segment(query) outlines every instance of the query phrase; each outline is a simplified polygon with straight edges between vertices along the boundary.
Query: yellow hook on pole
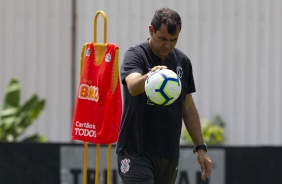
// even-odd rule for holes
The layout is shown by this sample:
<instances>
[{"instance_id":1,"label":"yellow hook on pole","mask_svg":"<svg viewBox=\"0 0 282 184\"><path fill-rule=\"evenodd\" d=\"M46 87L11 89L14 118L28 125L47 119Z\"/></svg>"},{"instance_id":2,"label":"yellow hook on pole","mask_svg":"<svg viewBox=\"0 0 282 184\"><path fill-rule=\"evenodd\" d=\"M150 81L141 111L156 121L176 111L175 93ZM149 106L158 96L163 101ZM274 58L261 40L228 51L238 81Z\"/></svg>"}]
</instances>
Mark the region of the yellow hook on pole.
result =
<instances>
[{"instance_id":1,"label":"yellow hook on pole","mask_svg":"<svg viewBox=\"0 0 282 184\"><path fill-rule=\"evenodd\" d=\"M104 20L104 43L107 43L107 19L106 14L102 11L98 11L95 16L94 21L94 43L98 42L97 41L97 20L99 15L101 14L103 16Z\"/></svg>"}]
</instances>

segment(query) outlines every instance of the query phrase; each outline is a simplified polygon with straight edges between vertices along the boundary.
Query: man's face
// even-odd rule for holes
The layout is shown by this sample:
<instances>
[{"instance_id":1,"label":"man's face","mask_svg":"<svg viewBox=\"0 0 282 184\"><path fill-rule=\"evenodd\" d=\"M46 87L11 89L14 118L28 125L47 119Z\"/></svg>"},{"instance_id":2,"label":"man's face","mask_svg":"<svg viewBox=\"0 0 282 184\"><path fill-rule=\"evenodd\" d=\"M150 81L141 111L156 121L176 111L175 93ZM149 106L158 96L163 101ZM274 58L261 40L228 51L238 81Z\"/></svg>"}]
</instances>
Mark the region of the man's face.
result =
<instances>
[{"instance_id":1,"label":"man's face","mask_svg":"<svg viewBox=\"0 0 282 184\"><path fill-rule=\"evenodd\" d=\"M151 37L149 41L150 46L154 54L155 54L163 59L165 59L175 46L177 42L180 30L179 31L179 26L178 26L174 35L169 34L167 31L167 26L164 24L162 24L159 30L155 32L153 26L150 25L149 28L150 33Z\"/></svg>"}]
</instances>

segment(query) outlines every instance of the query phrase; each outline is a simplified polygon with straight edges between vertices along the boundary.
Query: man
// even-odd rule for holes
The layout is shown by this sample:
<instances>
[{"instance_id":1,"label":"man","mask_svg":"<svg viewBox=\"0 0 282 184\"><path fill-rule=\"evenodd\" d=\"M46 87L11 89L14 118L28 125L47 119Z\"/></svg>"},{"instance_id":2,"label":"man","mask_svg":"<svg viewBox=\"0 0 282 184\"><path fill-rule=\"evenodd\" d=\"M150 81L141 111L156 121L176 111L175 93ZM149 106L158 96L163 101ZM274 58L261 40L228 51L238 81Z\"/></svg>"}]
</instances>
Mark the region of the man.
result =
<instances>
[{"instance_id":1,"label":"man","mask_svg":"<svg viewBox=\"0 0 282 184\"><path fill-rule=\"evenodd\" d=\"M122 119L119 136L117 144L118 164L119 173L123 182L127 184L174 184L176 179L179 156L179 145L183 120L186 127L193 140L202 172L202 179L205 180L210 176L211 168L211 161L206 152L207 150L202 138L199 115L194 103L191 93L195 92L194 79L193 80L192 66L188 57L182 52L175 48L181 29L181 19L178 13L167 8L163 8L156 11L149 28L150 37L147 41L129 49L125 54L120 73L123 86L123 110ZM152 72L166 68L170 69L177 73L182 82L182 89L180 97L174 103L167 106L152 105L147 98L144 91L145 80Z\"/></svg>"}]
</instances>

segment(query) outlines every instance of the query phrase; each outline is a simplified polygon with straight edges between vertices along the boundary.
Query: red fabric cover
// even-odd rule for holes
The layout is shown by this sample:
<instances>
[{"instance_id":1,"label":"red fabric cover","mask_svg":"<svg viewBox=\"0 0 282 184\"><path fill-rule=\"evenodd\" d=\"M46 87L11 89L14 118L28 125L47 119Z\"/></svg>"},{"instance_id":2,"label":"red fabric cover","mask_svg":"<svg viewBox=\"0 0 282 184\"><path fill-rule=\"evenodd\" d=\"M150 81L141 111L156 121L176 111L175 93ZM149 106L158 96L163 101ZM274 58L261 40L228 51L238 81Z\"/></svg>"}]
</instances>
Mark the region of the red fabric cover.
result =
<instances>
[{"instance_id":1,"label":"red fabric cover","mask_svg":"<svg viewBox=\"0 0 282 184\"><path fill-rule=\"evenodd\" d=\"M72 125L72 134L71 139L84 141L97 144L108 144L116 142L117 140L120 123L122 109L122 105L119 74L118 71L118 47L114 44L103 44L102 53L97 53L97 50L101 51L94 43L88 43L83 46L81 57L81 74L80 83L78 91ZM95 54L99 54L99 57L103 59L102 61L95 61Z\"/></svg>"}]
</instances>

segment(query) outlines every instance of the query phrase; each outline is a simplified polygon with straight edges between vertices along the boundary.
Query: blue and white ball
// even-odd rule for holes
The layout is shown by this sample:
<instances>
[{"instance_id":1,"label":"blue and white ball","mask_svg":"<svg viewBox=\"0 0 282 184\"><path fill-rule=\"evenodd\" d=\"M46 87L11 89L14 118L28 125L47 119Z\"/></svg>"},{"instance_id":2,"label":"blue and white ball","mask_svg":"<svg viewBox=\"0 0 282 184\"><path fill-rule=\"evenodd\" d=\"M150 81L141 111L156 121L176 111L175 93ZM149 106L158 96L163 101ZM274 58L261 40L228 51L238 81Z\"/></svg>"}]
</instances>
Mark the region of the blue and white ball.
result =
<instances>
[{"instance_id":1,"label":"blue and white ball","mask_svg":"<svg viewBox=\"0 0 282 184\"><path fill-rule=\"evenodd\" d=\"M181 85L181 81L177 75L176 73L171 70L167 69L162 69L152 73L148 76L145 82L145 92L149 100L158 105L169 105L176 101L180 95L182 87Z\"/></svg>"}]
</instances>

